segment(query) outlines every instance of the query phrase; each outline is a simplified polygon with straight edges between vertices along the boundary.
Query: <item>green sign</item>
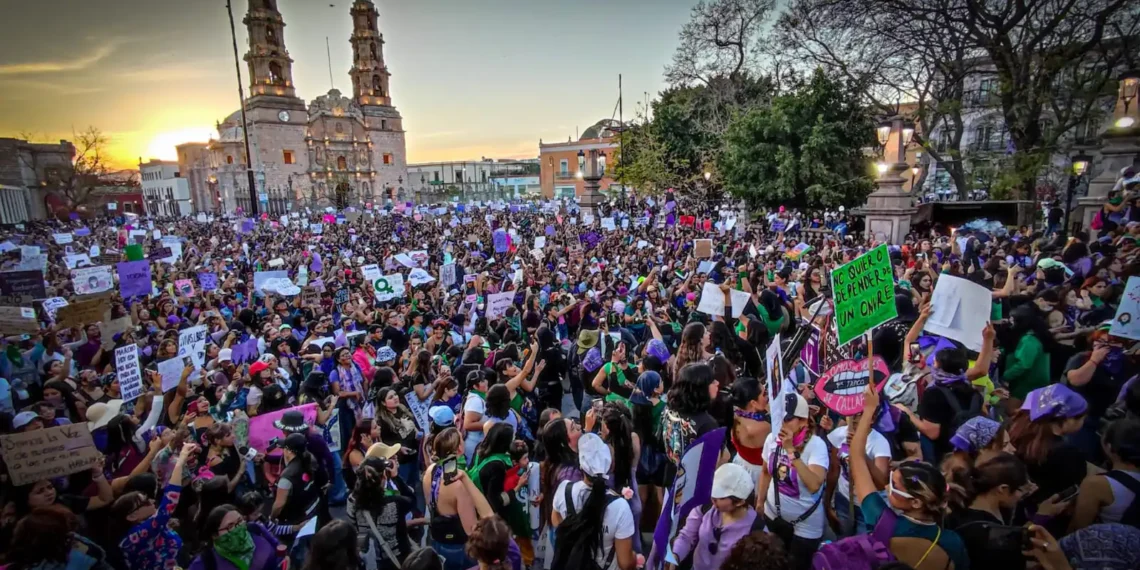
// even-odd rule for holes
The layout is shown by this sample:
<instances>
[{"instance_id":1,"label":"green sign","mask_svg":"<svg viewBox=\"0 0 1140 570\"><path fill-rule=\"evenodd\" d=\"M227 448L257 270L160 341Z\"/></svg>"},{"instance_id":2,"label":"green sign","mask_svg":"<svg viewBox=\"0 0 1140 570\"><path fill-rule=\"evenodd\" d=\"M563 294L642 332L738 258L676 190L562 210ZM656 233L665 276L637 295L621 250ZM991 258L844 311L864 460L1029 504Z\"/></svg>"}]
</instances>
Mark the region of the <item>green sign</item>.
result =
<instances>
[{"instance_id":1,"label":"green sign","mask_svg":"<svg viewBox=\"0 0 1140 570\"><path fill-rule=\"evenodd\" d=\"M869 252L832 271L831 277L834 305L834 316L838 331L838 339L841 346L886 322L898 316L894 298L894 282L888 249L886 245L880 245Z\"/></svg>"}]
</instances>

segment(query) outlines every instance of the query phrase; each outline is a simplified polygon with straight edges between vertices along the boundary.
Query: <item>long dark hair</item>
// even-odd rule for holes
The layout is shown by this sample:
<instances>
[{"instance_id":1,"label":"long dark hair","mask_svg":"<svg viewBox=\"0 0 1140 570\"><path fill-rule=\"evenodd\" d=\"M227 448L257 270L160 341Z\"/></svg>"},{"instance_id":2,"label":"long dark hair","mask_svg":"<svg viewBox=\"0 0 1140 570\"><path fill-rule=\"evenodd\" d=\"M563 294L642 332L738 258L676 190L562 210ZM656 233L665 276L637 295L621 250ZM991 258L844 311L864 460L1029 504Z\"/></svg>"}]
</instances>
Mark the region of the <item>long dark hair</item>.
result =
<instances>
[{"instance_id":1,"label":"long dark hair","mask_svg":"<svg viewBox=\"0 0 1140 570\"><path fill-rule=\"evenodd\" d=\"M361 567L361 557L357 542L357 536L355 526L344 520L336 519L327 524L313 536L308 554L301 570L318 570L331 568L340 569L349 569Z\"/></svg>"},{"instance_id":2,"label":"long dark hair","mask_svg":"<svg viewBox=\"0 0 1140 570\"><path fill-rule=\"evenodd\" d=\"M511 399L510 392L507 386L503 384L496 384L488 389L485 405L485 415L489 417L501 419L506 419L510 411L510 403Z\"/></svg>"},{"instance_id":3,"label":"long dark hair","mask_svg":"<svg viewBox=\"0 0 1140 570\"><path fill-rule=\"evenodd\" d=\"M668 393L667 406L672 410L684 416L694 416L703 412L707 412L711 401L709 394L709 385L714 381L713 372L710 366L703 362L695 362L686 365L680 369L678 376Z\"/></svg>"},{"instance_id":4,"label":"long dark hair","mask_svg":"<svg viewBox=\"0 0 1140 570\"><path fill-rule=\"evenodd\" d=\"M1025 303L1012 310L1011 316L1013 323L1004 337L1003 347L1008 353L1012 354L1021 338L1027 334L1032 333L1042 345L1046 353L1052 352L1056 347L1056 342L1046 320L1033 303Z\"/></svg>"},{"instance_id":5,"label":"long dark hair","mask_svg":"<svg viewBox=\"0 0 1140 570\"><path fill-rule=\"evenodd\" d=\"M204 541L206 536L205 532L209 519L209 515L216 507L232 503L232 495L229 491L227 478L217 477L206 481L198 491L198 510L194 521L199 541Z\"/></svg>"},{"instance_id":6,"label":"long dark hair","mask_svg":"<svg viewBox=\"0 0 1140 570\"><path fill-rule=\"evenodd\" d=\"M590 492L582 506L572 515L564 519L558 528L557 543L564 548L555 548L553 567L566 567L566 560L573 551L581 549L595 559L602 551L603 546L604 518L606 507L607 481L605 476L591 476L584 478L590 483Z\"/></svg>"},{"instance_id":7,"label":"long dark hair","mask_svg":"<svg viewBox=\"0 0 1140 570\"><path fill-rule=\"evenodd\" d=\"M490 428L484 438L478 445L475 451L475 455L482 459L497 454L505 454L509 452L511 444L514 439L514 428L510 425L506 423L497 423Z\"/></svg>"},{"instance_id":8,"label":"long dark hair","mask_svg":"<svg viewBox=\"0 0 1140 570\"><path fill-rule=\"evenodd\" d=\"M732 365L739 367L743 366L743 358L737 344L737 337L728 327L723 321L715 321L710 326L710 346L721 351Z\"/></svg>"},{"instance_id":9,"label":"long dark hair","mask_svg":"<svg viewBox=\"0 0 1140 570\"><path fill-rule=\"evenodd\" d=\"M542 428L540 435L545 458L540 465L541 489L555 490L555 478L558 470L565 466L577 468L578 464L578 455L570 446L569 437L566 426L567 419L561 417L550 421ZM540 504L540 521L549 521L553 503L553 492L544 492Z\"/></svg>"},{"instance_id":10,"label":"long dark hair","mask_svg":"<svg viewBox=\"0 0 1140 570\"><path fill-rule=\"evenodd\" d=\"M201 542L206 546L212 547L214 539L220 528L223 520L228 513L233 512L239 512L235 506L228 504L222 504L211 509L206 516L204 522L201 526L200 537ZM209 556L212 554L203 552L203 556Z\"/></svg>"},{"instance_id":11,"label":"long dark hair","mask_svg":"<svg viewBox=\"0 0 1140 570\"><path fill-rule=\"evenodd\" d=\"M632 422L627 408L620 402L607 402L602 409L601 419L608 432L607 442L612 446L614 463L613 469L615 488L632 487L634 449L632 437Z\"/></svg>"}]
</instances>

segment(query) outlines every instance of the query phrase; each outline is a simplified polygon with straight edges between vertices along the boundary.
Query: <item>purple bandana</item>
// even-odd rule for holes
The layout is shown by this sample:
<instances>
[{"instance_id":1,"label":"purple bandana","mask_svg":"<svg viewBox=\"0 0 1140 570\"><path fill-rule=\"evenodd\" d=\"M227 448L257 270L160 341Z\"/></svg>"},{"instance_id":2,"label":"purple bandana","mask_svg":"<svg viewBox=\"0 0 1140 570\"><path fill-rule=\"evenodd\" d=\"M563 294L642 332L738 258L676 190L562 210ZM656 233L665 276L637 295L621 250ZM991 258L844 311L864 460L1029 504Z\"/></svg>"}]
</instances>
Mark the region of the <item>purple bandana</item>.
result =
<instances>
[{"instance_id":1,"label":"purple bandana","mask_svg":"<svg viewBox=\"0 0 1140 570\"><path fill-rule=\"evenodd\" d=\"M991 444L1000 427L1000 423L985 417L978 416L970 419L961 425L949 441L955 449L969 453L975 453Z\"/></svg>"},{"instance_id":2,"label":"purple bandana","mask_svg":"<svg viewBox=\"0 0 1140 570\"><path fill-rule=\"evenodd\" d=\"M1036 421L1042 418L1053 419L1065 419L1077 417L1087 412L1088 404L1082 396L1066 386L1059 384L1055 384L1029 392L1021 409L1028 411L1031 421Z\"/></svg>"}]
</instances>

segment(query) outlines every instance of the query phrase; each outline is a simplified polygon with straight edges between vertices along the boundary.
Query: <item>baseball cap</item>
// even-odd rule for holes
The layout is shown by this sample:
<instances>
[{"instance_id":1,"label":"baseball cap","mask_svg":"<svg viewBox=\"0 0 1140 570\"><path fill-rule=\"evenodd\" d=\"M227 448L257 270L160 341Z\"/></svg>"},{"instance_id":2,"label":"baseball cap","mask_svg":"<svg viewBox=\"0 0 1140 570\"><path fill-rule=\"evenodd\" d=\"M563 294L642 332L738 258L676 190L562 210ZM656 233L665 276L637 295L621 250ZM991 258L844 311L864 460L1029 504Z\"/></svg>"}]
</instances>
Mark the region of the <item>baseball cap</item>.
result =
<instances>
[{"instance_id":1,"label":"baseball cap","mask_svg":"<svg viewBox=\"0 0 1140 570\"><path fill-rule=\"evenodd\" d=\"M12 425L14 429L20 429L24 427L40 417L35 412L29 411L24 411L19 413L13 418Z\"/></svg>"},{"instance_id":2,"label":"baseball cap","mask_svg":"<svg viewBox=\"0 0 1140 570\"><path fill-rule=\"evenodd\" d=\"M218 362L232 361L232 349L225 348L220 350L217 358Z\"/></svg>"},{"instance_id":3,"label":"baseball cap","mask_svg":"<svg viewBox=\"0 0 1140 570\"><path fill-rule=\"evenodd\" d=\"M283 447L296 454L304 452L307 447L307 438L305 434L301 433L292 433L284 439Z\"/></svg>"},{"instance_id":4,"label":"baseball cap","mask_svg":"<svg viewBox=\"0 0 1140 570\"><path fill-rule=\"evenodd\" d=\"M429 416L434 424L441 427L446 427L453 426L455 421L455 416L454 411L449 407L444 405L440 405L429 408Z\"/></svg>"},{"instance_id":5,"label":"baseball cap","mask_svg":"<svg viewBox=\"0 0 1140 570\"><path fill-rule=\"evenodd\" d=\"M785 395L785 406L786 412L785 421L789 421L795 418L807 419L809 416L809 407L807 402L799 393L789 393Z\"/></svg>"},{"instance_id":6,"label":"baseball cap","mask_svg":"<svg viewBox=\"0 0 1140 570\"><path fill-rule=\"evenodd\" d=\"M748 499L754 491L754 484L752 478L744 467L733 463L726 463L715 470L711 495L713 499L735 498L740 499Z\"/></svg>"},{"instance_id":7,"label":"baseball cap","mask_svg":"<svg viewBox=\"0 0 1140 570\"><path fill-rule=\"evenodd\" d=\"M587 476L606 476L609 472L612 461L612 457L609 447L598 435L590 433L582 435L578 443L580 468Z\"/></svg>"}]
</instances>

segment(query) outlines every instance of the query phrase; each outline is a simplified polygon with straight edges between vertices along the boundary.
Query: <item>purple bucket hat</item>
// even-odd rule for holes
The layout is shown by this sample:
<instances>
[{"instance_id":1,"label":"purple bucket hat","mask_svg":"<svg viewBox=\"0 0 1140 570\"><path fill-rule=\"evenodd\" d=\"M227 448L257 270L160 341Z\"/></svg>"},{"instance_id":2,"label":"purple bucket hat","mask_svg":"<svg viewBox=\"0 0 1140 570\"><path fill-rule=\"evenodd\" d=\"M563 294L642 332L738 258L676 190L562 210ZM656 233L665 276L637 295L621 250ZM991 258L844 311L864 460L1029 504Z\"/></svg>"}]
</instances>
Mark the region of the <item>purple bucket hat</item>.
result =
<instances>
[{"instance_id":1,"label":"purple bucket hat","mask_svg":"<svg viewBox=\"0 0 1140 570\"><path fill-rule=\"evenodd\" d=\"M1029 392L1024 403L1020 409L1029 412L1030 421L1036 421L1043 418L1050 419L1065 419L1077 417L1086 413L1088 408L1087 402L1081 395L1064 385L1054 384Z\"/></svg>"},{"instance_id":2,"label":"purple bucket hat","mask_svg":"<svg viewBox=\"0 0 1140 570\"><path fill-rule=\"evenodd\" d=\"M669 350L663 341L656 339L651 339L646 348L646 355L656 357L663 365L669 360L670 356Z\"/></svg>"}]
</instances>

